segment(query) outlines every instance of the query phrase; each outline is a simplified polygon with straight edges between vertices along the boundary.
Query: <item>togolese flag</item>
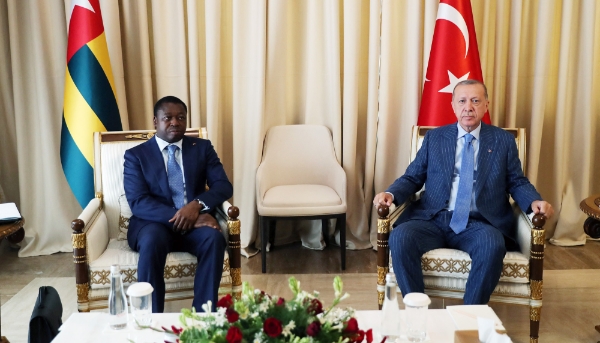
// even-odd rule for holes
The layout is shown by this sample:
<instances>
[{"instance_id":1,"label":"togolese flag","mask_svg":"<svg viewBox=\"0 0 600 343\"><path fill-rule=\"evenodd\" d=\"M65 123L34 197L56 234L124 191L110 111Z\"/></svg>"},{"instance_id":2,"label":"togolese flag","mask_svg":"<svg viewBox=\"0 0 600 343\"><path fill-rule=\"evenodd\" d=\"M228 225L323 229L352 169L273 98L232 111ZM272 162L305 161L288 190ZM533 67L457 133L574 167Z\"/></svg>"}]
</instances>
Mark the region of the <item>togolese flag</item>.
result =
<instances>
[{"instance_id":1,"label":"togolese flag","mask_svg":"<svg viewBox=\"0 0 600 343\"><path fill-rule=\"evenodd\" d=\"M452 93L457 83L464 80L473 79L483 82L482 72L470 0L440 0L434 32L429 60L423 91L418 121L418 125L439 126L456 122L456 117L451 107ZM487 112L482 120L490 125L490 116Z\"/></svg>"},{"instance_id":2,"label":"togolese flag","mask_svg":"<svg viewBox=\"0 0 600 343\"><path fill-rule=\"evenodd\" d=\"M99 0L73 0L69 25L63 112L60 153L62 166L67 180L79 204L83 207L94 197L93 160L93 132L122 130L115 89L100 9Z\"/></svg>"}]
</instances>

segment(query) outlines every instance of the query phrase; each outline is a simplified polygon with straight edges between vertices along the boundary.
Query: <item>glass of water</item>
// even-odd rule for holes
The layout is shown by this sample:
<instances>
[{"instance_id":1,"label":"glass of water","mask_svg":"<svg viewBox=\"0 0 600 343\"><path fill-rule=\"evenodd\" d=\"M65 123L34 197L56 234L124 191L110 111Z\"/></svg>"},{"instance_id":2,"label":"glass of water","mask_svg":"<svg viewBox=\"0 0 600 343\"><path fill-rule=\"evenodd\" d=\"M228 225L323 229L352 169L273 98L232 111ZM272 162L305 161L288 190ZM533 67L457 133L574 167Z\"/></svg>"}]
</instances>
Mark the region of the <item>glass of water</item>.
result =
<instances>
[{"instance_id":1,"label":"glass of water","mask_svg":"<svg viewBox=\"0 0 600 343\"><path fill-rule=\"evenodd\" d=\"M425 341L427 335L426 331L427 327L427 313L428 307L431 302L428 296L422 293L409 293L404 296L403 301L405 305L406 317L406 332L408 341L413 342L421 342Z\"/></svg>"},{"instance_id":2,"label":"glass of water","mask_svg":"<svg viewBox=\"0 0 600 343\"><path fill-rule=\"evenodd\" d=\"M148 283L144 282L141 282L130 285L127 291L129 298L131 313L133 319L134 327L138 329L142 327L150 326L152 322L152 297L153 287Z\"/></svg>"}]
</instances>

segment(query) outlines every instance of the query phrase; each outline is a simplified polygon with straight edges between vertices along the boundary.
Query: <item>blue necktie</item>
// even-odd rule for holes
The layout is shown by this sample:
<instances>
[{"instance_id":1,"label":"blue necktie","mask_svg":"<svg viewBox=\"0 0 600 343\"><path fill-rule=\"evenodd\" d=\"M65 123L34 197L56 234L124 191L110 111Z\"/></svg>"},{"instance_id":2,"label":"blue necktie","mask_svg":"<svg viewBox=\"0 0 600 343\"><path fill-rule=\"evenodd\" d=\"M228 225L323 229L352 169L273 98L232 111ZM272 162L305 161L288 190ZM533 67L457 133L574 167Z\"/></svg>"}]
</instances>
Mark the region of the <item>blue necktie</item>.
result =
<instances>
[{"instance_id":1,"label":"blue necktie","mask_svg":"<svg viewBox=\"0 0 600 343\"><path fill-rule=\"evenodd\" d=\"M464 136L465 140L465 143L462 154L462 158L460 176L454 212L451 219L450 226L454 232L458 234L466 228L468 222L471 204L473 186L474 164L474 149L472 144L473 136L468 133Z\"/></svg>"},{"instance_id":2,"label":"blue necktie","mask_svg":"<svg viewBox=\"0 0 600 343\"><path fill-rule=\"evenodd\" d=\"M168 145L168 160L167 164L168 180L170 191L171 189L172 198L176 208L179 209L184 206L184 191L183 176L182 171L175 157L175 152L180 148L175 145Z\"/></svg>"}]
</instances>

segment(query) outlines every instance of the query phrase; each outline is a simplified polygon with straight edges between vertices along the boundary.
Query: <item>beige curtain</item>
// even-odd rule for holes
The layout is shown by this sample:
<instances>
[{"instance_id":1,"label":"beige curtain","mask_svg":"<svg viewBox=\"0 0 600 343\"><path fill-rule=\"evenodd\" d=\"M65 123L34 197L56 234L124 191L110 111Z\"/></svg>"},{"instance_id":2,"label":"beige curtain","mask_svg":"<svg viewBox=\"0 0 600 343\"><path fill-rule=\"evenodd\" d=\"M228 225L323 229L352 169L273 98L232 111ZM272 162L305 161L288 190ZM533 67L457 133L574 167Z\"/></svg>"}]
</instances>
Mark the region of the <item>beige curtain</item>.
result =
<instances>
[{"instance_id":1,"label":"beige curtain","mask_svg":"<svg viewBox=\"0 0 600 343\"><path fill-rule=\"evenodd\" d=\"M410 127L416 123L424 74L426 70L439 0L295 0L201 0L100 1L124 129L151 128L152 106L156 99L167 94L177 95L189 104L192 127L205 126L234 184L234 203L241 208L242 246L251 251L257 238L254 181L266 130L275 125L305 123L326 125L332 131L337 156L348 176L348 225L350 248L369 248L377 242L371 200L374 194L383 190L407 168ZM558 214L547 224L547 235L554 244L573 245L586 243L582 227L585 217L577 207L582 199L600 191L600 173L594 164L600 153L595 147L599 144L600 84L600 5L598 0L485 0L472 2L484 78L490 91L492 120L495 125L528 128L527 174L545 198L554 205ZM7 200L16 202L26 220L26 238L19 256L37 255L70 250L70 222L81 210L67 186L60 163L59 152L67 29L70 1L0 0L0 178ZM314 244L314 228L308 227L299 229Z\"/></svg>"}]
</instances>

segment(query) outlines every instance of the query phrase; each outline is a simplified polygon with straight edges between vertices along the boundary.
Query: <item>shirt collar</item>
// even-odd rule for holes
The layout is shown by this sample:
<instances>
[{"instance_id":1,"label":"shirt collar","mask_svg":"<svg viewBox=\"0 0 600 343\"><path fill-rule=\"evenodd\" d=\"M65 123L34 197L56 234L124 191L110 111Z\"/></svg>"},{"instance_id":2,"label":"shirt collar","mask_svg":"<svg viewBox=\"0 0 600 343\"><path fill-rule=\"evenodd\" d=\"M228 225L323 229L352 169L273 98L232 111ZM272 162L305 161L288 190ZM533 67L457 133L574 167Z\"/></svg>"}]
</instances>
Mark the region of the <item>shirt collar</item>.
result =
<instances>
[{"instance_id":1,"label":"shirt collar","mask_svg":"<svg viewBox=\"0 0 600 343\"><path fill-rule=\"evenodd\" d=\"M481 121L479 125L477 128L470 132L471 135L477 140L479 140L480 133L482 125ZM459 139L463 137L463 136L467 134L467 132L462 128L458 122L457 123L458 132L457 139Z\"/></svg>"},{"instance_id":2,"label":"shirt collar","mask_svg":"<svg viewBox=\"0 0 600 343\"><path fill-rule=\"evenodd\" d=\"M182 139L178 141L173 143L169 143L155 135L154 137L155 137L157 143L160 150L161 151L162 151L169 145L174 145L178 146L181 151L182 147Z\"/></svg>"}]
</instances>

